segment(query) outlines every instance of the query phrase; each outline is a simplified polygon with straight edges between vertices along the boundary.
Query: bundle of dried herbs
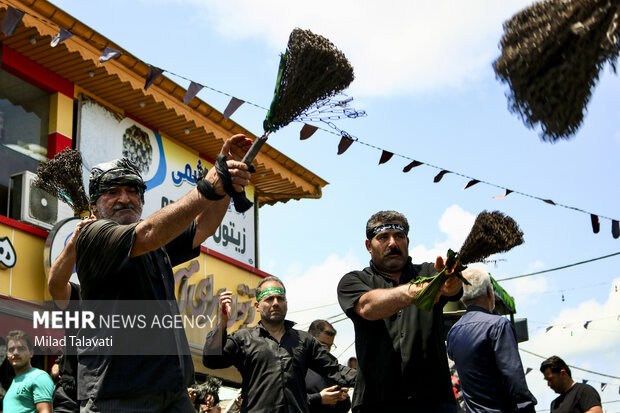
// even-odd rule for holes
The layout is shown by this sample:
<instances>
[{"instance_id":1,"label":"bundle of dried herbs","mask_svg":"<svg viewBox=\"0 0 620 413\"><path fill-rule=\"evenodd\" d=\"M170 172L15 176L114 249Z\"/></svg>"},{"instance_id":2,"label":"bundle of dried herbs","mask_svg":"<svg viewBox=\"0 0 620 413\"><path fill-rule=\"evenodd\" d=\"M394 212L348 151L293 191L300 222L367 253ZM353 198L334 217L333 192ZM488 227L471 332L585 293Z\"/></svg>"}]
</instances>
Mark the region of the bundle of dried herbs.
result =
<instances>
[{"instance_id":1,"label":"bundle of dried herbs","mask_svg":"<svg viewBox=\"0 0 620 413\"><path fill-rule=\"evenodd\" d=\"M344 118L353 118L366 115L364 111L357 111L347 106L353 100L349 98L338 100L333 98L347 88L354 79L353 68L343 53L339 50L327 39L310 31L297 28L290 33L287 49L281 56L274 95L267 116L263 123L264 134L256 140L245 156L242 161L250 165L266 141L269 134L297 120L306 121L321 121L342 132L333 124L333 120ZM235 201L235 207L238 212L245 212L239 208ZM248 202L242 204L249 208L252 204Z\"/></svg>"},{"instance_id":2,"label":"bundle of dried herbs","mask_svg":"<svg viewBox=\"0 0 620 413\"><path fill-rule=\"evenodd\" d=\"M263 125L265 131L273 132L295 120L307 109L316 103L332 97L346 89L354 79L353 68L343 53L339 50L327 39L310 31L295 28L290 35L286 52L281 57L278 78L271 106Z\"/></svg>"},{"instance_id":3,"label":"bundle of dried herbs","mask_svg":"<svg viewBox=\"0 0 620 413\"><path fill-rule=\"evenodd\" d=\"M535 3L523 10L504 23L504 35L500 42L502 54L492 65L499 79L509 85L508 97L510 110L520 115L528 127L533 128L540 124L543 140L555 142L560 139L567 139L574 135L582 123L588 102L602 67L609 61L615 72L615 62L620 50L620 26L619 22L620 0L546 0Z\"/></svg>"},{"instance_id":4,"label":"bundle of dried herbs","mask_svg":"<svg viewBox=\"0 0 620 413\"><path fill-rule=\"evenodd\" d=\"M79 151L67 148L56 155L53 159L40 163L37 169L37 176L32 185L45 191L55 197L71 206L75 215L79 216L90 210L89 202L83 185L82 172L82 159Z\"/></svg>"},{"instance_id":5,"label":"bundle of dried herbs","mask_svg":"<svg viewBox=\"0 0 620 413\"><path fill-rule=\"evenodd\" d=\"M435 276L414 280L415 283L431 281L424 289L417 294L413 301L416 306L427 311L431 311L438 293L449 276L458 276L465 284L470 284L460 273L469 264L482 261L491 255L497 253L505 252L523 243L523 234L514 220L510 217L498 211L491 212L483 211L477 217L469 234L458 253L448 250L445 268Z\"/></svg>"}]
</instances>

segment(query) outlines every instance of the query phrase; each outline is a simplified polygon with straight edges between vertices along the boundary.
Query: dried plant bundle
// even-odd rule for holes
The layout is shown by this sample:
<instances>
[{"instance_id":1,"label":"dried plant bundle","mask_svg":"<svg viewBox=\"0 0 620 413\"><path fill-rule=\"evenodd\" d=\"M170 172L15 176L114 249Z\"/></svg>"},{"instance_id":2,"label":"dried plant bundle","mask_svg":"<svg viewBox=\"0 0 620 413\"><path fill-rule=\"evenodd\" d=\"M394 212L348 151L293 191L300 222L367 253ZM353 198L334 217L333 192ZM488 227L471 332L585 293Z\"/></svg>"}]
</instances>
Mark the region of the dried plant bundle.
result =
<instances>
[{"instance_id":1,"label":"dried plant bundle","mask_svg":"<svg viewBox=\"0 0 620 413\"><path fill-rule=\"evenodd\" d=\"M343 134L331 121L343 118L353 118L366 115L364 111L357 111L347 106L352 99L335 100L331 99L348 87L354 79L353 69L343 53L339 50L327 39L310 31L295 28L290 35L286 51L281 56L274 95L268 112L263 124L264 134L255 140L252 146L247 152L242 161L250 166L267 139L268 135L296 120L322 121ZM237 212L244 212L253 205L244 195L234 198L234 205Z\"/></svg>"},{"instance_id":2,"label":"dried plant bundle","mask_svg":"<svg viewBox=\"0 0 620 413\"><path fill-rule=\"evenodd\" d=\"M354 79L353 68L343 53L339 50L327 39L310 31L295 28L290 35L286 52L281 57L280 68L276 87L270 109L264 123L264 130L272 132L292 122L307 109L318 102L324 101L346 89Z\"/></svg>"},{"instance_id":3,"label":"dried plant bundle","mask_svg":"<svg viewBox=\"0 0 620 413\"><path fill-rule=\"evenodd\" d=\"M33 181L32 185L46 191L60 200L70 205L76 216L80 215L84 212L89 211L89 202L83 185L82 172L82 159L79 151L71 149L66 149L56 155L53 159L40 163L37 170L37 178Z\"/></svg>"},{"instance_id":4,"label":"dried plant bundle","mask_svg":"<svg viewBox=\"0 0 620 413\"><path fill-rule=\"evenodd\" d=\"M506 252L514 247L523 243L523 234L514 220L510 217L498 211L490 212L483 211L477 217L468 236L462 246L458 254L458 258L462 264L466 265L471 263L480 262L491 255L497 253Z\"/></svg>"},{"instance_id":5,"label":"dried plant bundle","mask_svg":"<svg viewBox=\"0 0 620 413\"><path fill-rule=\"evenodd\" d=\"M504 23L504 34L500 44L502 53L493 65L498 78L509 85L508 99L511 111L520 115L528 127L533 128L539 124L542 130L542 139L548 141L568 138L575 134L582 123L588 102L602 67L609 61L615 72L615 62L620 50L618 39L620 32L619 18L620 0L545 0L529 6Z\"/></svg>"},{"instance_id":6,"label":"dried plant bundle","mask_svg":"<svg viewBox=\"0 0 620 413\"><path fill-rule=\"evenodd\" d=\"M477 217L469 234L458 253L448 250L445 267L440 273L433 277L415 280L416 283L431 281L414 299L414 304L428 312L432 309L436 297L447 278L453 275L459 277L464 283L469 284L460 273L469 264L482 261L493 254L507 251L523 243L523 234L515 221L510 217L498 211L491 212L483 211Z\"/></svg>"}]
</instances>

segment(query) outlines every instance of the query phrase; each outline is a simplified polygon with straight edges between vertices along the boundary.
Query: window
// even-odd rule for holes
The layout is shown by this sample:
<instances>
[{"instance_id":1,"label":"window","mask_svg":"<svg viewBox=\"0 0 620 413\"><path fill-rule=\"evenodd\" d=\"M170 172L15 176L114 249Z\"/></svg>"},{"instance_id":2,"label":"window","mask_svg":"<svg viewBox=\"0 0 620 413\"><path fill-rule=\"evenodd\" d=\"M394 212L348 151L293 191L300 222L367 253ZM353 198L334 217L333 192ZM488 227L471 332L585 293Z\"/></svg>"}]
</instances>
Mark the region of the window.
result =
<instances>
[{"instance_id":1,"label":"window","mask_svg":"<svg viewBox=\"0 0 620 413\"><path fill-rule=\"evenodd\" d=\"M50 98L49 94L6 71L2 70L0 74L0 214L7 215L8 192L9 179L11 175L27 170L35 172L40 161L47 159Z\"/></svg>"}]
</instances>

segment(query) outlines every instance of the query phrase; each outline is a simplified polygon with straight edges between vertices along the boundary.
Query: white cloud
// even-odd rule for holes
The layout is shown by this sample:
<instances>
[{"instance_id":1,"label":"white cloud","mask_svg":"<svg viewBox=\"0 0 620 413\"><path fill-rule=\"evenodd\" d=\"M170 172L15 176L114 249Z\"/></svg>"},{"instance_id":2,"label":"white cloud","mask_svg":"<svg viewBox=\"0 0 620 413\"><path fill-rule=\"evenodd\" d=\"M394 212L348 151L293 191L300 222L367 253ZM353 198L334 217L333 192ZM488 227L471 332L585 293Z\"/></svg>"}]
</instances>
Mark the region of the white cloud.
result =
<instances>
[{"instance_id":1,"label":"white cloud","mask_svg":"<svg viewBox=\"0 0 620 413\"><path fill-rule=\"evenodd\" d=\"M542 300L548 298L541 294L547 291L549 287L547 278L542 277L538 277L534 279L530 278L524 278L515 280L510 284L507 282L505 286L508 291L514 296L516 303L518 303L518 308L525 308L530 305L539 303Z\"/></svg>"},{"instance_id":2,"label":"white cloud","mask_svg":"<svg viewBox=\"0 0 620 413\"><path fill-rule=\"evenodd\" d=\"M331 303L337 302L336 287L343 275L351 271L361 269L364 265L354 256L349 254L343 257L332 255L328 256L325 261L308 269L302 273L295 272L286 274L282 278L286 285L289 302L289 311L293 311ZM338 307L338 312L342 311Z\"/></svg>"},{"instance_id":3,"label":"white cloud","mask_svg":"<svg viewBox=\"0 0 620 413\"><path fill-rule=\"evenodd\" d=\"M434 262L437 256L445 257L446 253L449 248L456 249L460 248L470 231L476 217L470 213L465 211L457 205L452 205L443 213L438 223L441 233L445 234L445 239L437 242L429 248L423 245L416 245L410 250L410 254L414 259L415 262Z\"/></svg>"},{"instance_id":4,"label":"white cloud","mask_svg":"<svg viewBox=\"0 0 620 413\"><path fill-rule=\"evenodd\" d=\"M550 323L554 326L549 332L540 331L528 344L528 348L540 354L565 354L567 358L584 355L593 351L601 352L620 349L620 334L618 334L620 322L617 318L620 313L620 292L616 291L614 285L620 285L620 278L613 281L607 302L602 304L594 300L581 302L577 307L564 310ZM587 321L591 321L587 329L583 327Z\"/></svg>"},{"instance_id":5,"label":"white cloud","mask_svg":"<svg viewBox=\"0 0 620 413\"><path fill-rule=\"evenodd\" d=\"M354 94L382 96L460 87L480 78L482 71L491 71L490 63L499 55L498 43L502 34L502 23L516 12L530 4L532 0L516 0L508 2L492 0L472 0L465 2L438 0L431 2L405 0L381 2L366 0L316 0L312 2L292 2L284 0L267 0L258 2L251 0L184 0L198 7L198 13L225 38L261 38L278 51L284 51L289 32L295 27L309 29L328 38L348 56L356 71L356 80L351 87Z\"/></svg>"},{"instance_id":6,"label":"white cloud","mask_svg":"<svg viewBox=\"0 0 620 413\"><path fill-rule=\"evenodd\" d=\"M606 302L602 303L592 300L582 302L575 307L569 308L561 312L556 318L551 321L552 328L548 331L542 330L527 342L521 344L520 347L544 357L555 355L559 356L570 365L602 373L614 374L620 370L620 355L617 350L620 346L620 322L618 318L620 314L620 293L616 288L620 288L620 278L611 281L610 293ZM528 375L528 385L530 389L539 399L539 406L544 409L551 400L557 396L548 389L537 369L543 360L522 352L522 356L524 367L530 367L536 370ZM610 379L573 368L572 375L577 382L585 378L591 380L593 386L598 387L598 383L606 382L610 384ZM617 385L612 385L610 390L600 392L603 401L617 399ZM583 325L590 320L587 330Z\"/></svg>"},{"instance_id":7,"label":"white cloud","mask_svg":"<svg viewBox=\"0 0 620 413\"><path fill-rule=\"evenodd\" d=\"M546 277L538 277L532 278L527 277L513 280L509 280L501 285L511 294L517 304L517 310L525 308L531 305L540 303L543 300L549 298L544 293L551 289L553 286ZM545 263L537 259L536 261L529 263L527 271L528 273L542 270L546 268Z\"/></svg>"},{"instance_id":8,"label":"white cloud","mask_svg":"<svg viewBox=\"0 0 620 413\"><path fill-rule=\"evenodd\" d=\"M310 268L301 274L297 273L288 273L282 277L287 289L287 297L289 305L289 312L288 319L298 322L300 329L306 330L310 322L316 319L327 319L331 322L345 318L346 320L339 322L334 325L338 332L335 341L337 348L332 350L333 354L339 356L350 345L354 342L355 338L352 322L343 315L338 315L343 312L337 302L337 285L343 275L351 271L360 269L366 266L354 256L349 254L343 257L332 255L328 256L325 261ZM345 363L349 356L355 356L355 349L352 345L339 359L341 363Z\"/></svg>"}]
</instances>

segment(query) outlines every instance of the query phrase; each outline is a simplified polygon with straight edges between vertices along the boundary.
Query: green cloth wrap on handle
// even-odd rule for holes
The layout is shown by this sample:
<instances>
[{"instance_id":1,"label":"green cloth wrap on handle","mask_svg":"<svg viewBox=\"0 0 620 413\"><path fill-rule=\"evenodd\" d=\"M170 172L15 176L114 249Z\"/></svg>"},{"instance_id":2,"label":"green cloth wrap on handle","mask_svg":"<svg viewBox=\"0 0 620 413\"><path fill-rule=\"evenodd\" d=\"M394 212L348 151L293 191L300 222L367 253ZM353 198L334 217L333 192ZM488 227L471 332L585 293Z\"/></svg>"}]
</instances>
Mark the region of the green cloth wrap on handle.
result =
<instances>
[{"instance_id":1,"label":"green cloth wrap on handle","mask_svg":"<svg viewBox=\"0 0 620 413\"><path fill-rule=\"evenodd\" d=\"M257 299L258 303L263 298L268 295L270 295L277 294L285 297L285 292L283 288L277 287L271 287L263 290L258 294Z\"/></svg>"},{"instance_id":2,"label":"green cloth wrap on handle","mask_svg":"<svg viewBox=\"0 0 620 413\"><path fill-rule=\"evenodd\" d=\"M281 96L280 92L282 84L282 79L286 66L289 52L288 49L281 56L274 95L271 103L270 108L265 119L263 123L263 127L265 132L269 131L274 132L278 129L284 125L276 125L274 118L277 111Z\"/></svg>"},{"instance_id":3,"label":"green cloth wrap on handle","mask_svg":"<svg viewBox=\"0 0 620 413\"><path fill-rule=\"evenodd\" d=\"M459 272L467 268L460 263L455 252L449 249L447 254L447 258L444 269L435 276L431 277L423 277L410 282L417 284L429 281L431 282L426 286L414 297L413 302L416 306L426 311L431 311L435 302L435 298L441 289L445 281L452 275L457 276L464 284L471 285ZM448 269L454 269L460 266L459 270L449 274L445 271Z\"/></svg>"}]
</instances>

